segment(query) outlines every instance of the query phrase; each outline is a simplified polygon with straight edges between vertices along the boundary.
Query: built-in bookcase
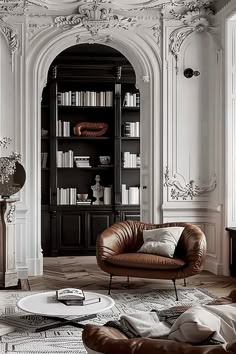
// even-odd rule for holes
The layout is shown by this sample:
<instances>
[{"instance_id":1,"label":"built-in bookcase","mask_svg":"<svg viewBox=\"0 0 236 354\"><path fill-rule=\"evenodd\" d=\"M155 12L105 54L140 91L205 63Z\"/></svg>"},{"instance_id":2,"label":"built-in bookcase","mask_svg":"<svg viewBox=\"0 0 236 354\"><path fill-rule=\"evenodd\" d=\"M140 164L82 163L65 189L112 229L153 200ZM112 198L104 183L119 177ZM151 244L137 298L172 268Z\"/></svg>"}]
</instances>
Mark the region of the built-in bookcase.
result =
<instances>
[{"instance_id":1,"label":"built-in bookcase","mask_svg":"<svg viewBox=\"0 0 236 354\"><path fill-rule=\"evenodd\" d=\"M140 218L140 170L141 166L140 147L140 99L139 92L135 87L135 77L133 69L127 60L115 51L116 58L113 50L111 59L109 53L103 56L84 58L87 46L83 45L84 54L78 57L78 61L73 60L68 65L71 54L58 56L52 64L49 73L47 85L43 92L42 107L41 172L42 188L42 246L44 255L84 255L95 254L96 239L99 233L116 221ZM101 123L108 128L101 136L78 136L76 126L85 123ZM102 203L98 205L94 204L95 199L91 187L96 184L95 177L100 175L100 183L104 188L104 198L100 199ZM100 156L110 156L110 162L104 166L101 162ZM86 195L86 202L81 201L77 195ZM94 45L96 50L104 49L102 45Z\"/></svg>"}]
</instances>

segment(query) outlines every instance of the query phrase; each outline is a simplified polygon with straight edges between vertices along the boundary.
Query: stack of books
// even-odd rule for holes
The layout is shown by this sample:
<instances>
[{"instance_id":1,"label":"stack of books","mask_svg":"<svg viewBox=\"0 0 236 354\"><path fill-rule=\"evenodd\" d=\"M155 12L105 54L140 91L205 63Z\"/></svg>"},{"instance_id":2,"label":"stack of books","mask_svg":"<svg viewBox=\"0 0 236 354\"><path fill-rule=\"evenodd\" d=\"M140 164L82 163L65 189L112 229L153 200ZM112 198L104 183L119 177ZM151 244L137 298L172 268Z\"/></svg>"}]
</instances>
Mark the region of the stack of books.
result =
<instances>
[{"instance_id":1,"label":"stack of books","mask_svg":"<svg viewBox=\"0 0 236 354\"><path fill-rule=\"evenodd\" d=\"M85 305L89 305L100 302L101 298L100 297L86 298L84 293L83 290L75 288L66 288L62 289L56 290L56 298L58 301L63 303L68 306L78 305L81 306Z\"/></svg>"},{"instance_id":2,"label":"stack of books","mask_svg":"<svg viewBox=\"0 0 236 354\"><path fill-rule=\"evenodd\" d=\"M93 202L92 201L91 199L82 200L78 199L76 202L77 205L89 205Z\"/></svg>"},{"instance_id":3,"label":"stack of books","mask_svg":"<svg viewBox=\"0 0 236 354\"><path fill-rule=\"evenodd\" d=\"M89 159L90 161L90 156L75 156L74 159L75 163L77 168L84 168L91 167L90 163Z\"/></svg>"},{"instance_id":4,"label":"stack of books","mask_svg":"<svg viewBox=\"0 0 236 354\"><path fill-rule=\"evenodd\" d=\"M124 123L123 128L123 133L124 137L140 137L140 125L139 121L133 122L128 122L128 121Z\"/></svg>"}]
</instances>

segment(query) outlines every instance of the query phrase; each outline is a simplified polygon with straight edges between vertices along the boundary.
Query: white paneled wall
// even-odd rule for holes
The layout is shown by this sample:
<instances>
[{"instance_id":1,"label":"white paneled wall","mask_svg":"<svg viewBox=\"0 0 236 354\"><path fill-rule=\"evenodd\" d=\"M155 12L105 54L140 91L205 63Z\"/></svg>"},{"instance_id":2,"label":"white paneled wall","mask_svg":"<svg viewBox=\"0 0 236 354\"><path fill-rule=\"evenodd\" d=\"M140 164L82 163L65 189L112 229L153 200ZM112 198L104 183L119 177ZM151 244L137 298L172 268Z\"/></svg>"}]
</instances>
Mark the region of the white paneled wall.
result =
<instances>
[{"instance_id":1,"label":"white paneled wall","mask_svg":"<svg viewBox=\"0 0 236 354\"><path fill-rule=\"evenodd\" d=\"M199 225L206 234L208 246L205 268L215 273L228 273L228 259L227 236L224 232L225 223L224 164L224 121L222 105L222 70L223 66L222 45L219 34L212 30L212 24L201 32L195 29L195 22L190 22L187 26L180 14L183 9L183 5L176 9L176 16L172 16L178 1L168 7L167 1L125 1L122 10L117 11L116 2L104 1L119 18L119 25L113 26L113 17L103 27L104 21L96 24L99 28L95 36L86 24L92 19L89 11L74 18L74 22L70 22L70 15L77 15L78 1L63 0L55 7L50 0L44 0L41 8L39 0L34 5L24 5L29 7L27 16L13 11L4 20L15 29L19 44L12 63L9 47L14 47L14 43L0 34L0 104L0 130L13 138L17 148L21 150L27 175L27 182L21 193L17 213L17 259L18 269L24 277L27 272L32 275L41 274L43 261L41 250L40 179L40 106L42 89L46 82L48 69L51 63L58 53L73 45L83 43L98 43L110 46L118 50L128 58L136 72L137 86L141 93L141 149L142 169L141 173L142 207L142 220L148 222L186 221ZM236 169L234 165L228 168L227 207L229 219L236 222L235 201L231 194L235 192ZM226 137L230 141L229 158L235 157L236 146L234 140L236 125L232 123ZM194 76L189 79L182 74L187 67L200 72L200 76ZM231 91L229 100L232 112L235 108L234 99L234 91ZM4 21L0 18L0 29L4 28ZM234 84L234 72L233 68L231 77Z\"/></svg>"}]
</instances>

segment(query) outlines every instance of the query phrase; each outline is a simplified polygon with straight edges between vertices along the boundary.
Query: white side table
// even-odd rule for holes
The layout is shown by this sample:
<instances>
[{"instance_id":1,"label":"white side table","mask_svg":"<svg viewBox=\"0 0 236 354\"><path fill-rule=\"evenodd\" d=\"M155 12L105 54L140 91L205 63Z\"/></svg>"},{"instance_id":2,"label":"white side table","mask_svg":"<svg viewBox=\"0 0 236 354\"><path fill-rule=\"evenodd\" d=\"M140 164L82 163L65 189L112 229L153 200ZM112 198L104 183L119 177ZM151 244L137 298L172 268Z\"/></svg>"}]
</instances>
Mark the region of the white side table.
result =
<instances>
[{"instance_id":1,"label":"white side table","mask_svg":"<svg viewBox=\"0 0 236 354\"><path fill-rule=\"evenodd\" d=\"M18 283L18 276L16 267L15 250L15 203L20 199L0 199L0 287L7 287L16 286Z\"/></svg>"},{"instance_id":2,"label":"white side table","mask_svg":"<svg viewBox=\"0 0 236 354\"><path fill-rule=\"evenodd\" d=\"M95 317L97 313L105 311L109 309L114 306L115 302L112 298L106 295L90 292L84 291L85 299L89 299L93 298L98 297L100 298L100 302L82 306L68 306L56 300L56 291L49 291L51 292L40 293L27 296L21 299L17 303L17 307L22 310L29 313L40 315L58 320L58 322L50 325L43 326L37 329L37 332L44 330L55 328L66 325L70 324L79 327L85 327L77 322Z\"/></svg>"}]
</instances>

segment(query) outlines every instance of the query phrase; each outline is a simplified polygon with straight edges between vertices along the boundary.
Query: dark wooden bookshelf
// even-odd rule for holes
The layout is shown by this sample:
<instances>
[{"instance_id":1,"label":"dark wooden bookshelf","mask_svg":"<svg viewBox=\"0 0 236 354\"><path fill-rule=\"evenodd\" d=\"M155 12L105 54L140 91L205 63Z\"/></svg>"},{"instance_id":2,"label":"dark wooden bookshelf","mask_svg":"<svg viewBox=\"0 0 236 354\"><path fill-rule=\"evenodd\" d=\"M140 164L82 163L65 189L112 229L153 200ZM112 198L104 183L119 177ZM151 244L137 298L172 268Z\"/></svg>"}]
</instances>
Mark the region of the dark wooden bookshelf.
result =
<instances>
[{"instance_id":1,"label":"dark wooden bookshelf","mask_svg":"<svg viewBox=\"0 0 236 354\"><path fill-rule=\"evenodd\" d=\"M122 185L126 185L128 190L134 186L136 195L140 184L140 167L124 167L124 153L129 152L134 160L140 153L140 138L123 136L123 126L126 122L140 122L140 107L122 107L126 92L139 93L135 86L135 73L127 59L114 49L97 44L92 46L84 44L69 48L56 57L51 65L48 76L47 84L43 92L41 110L41 128L48 131L47 136L41 136L41 153L47 153L47 160L46 167L42 168L41 181L42 248L44 256L95 255L97 237L105 229L117 221L140 220L140 204L122 204ZM111 204L106 205L84 204L58 204L59 189L73 189L78 193L87 193L89 199L93 199L91 186L95 184L95 175L100 175L101 180L100 184L105 187L112 187ZM88 106L64 105L58 104L58 93L70 91L74 92L79 91L104 92L108 91L113 93L113 106ZM102 136L74 136L74 127L78 122L90 122L104 122L108 124L108 131ZM69 151L73 151L74 156L89 156L90 167L76 167L74 163L72 167L57 167L58 151L64 154ZM69 136L59 136L56 127L59 121L64 122L69 122ZM111 161L109 165L100 166L99 156L107 156L111 156Z\"/></svg>"}]
</instances>

